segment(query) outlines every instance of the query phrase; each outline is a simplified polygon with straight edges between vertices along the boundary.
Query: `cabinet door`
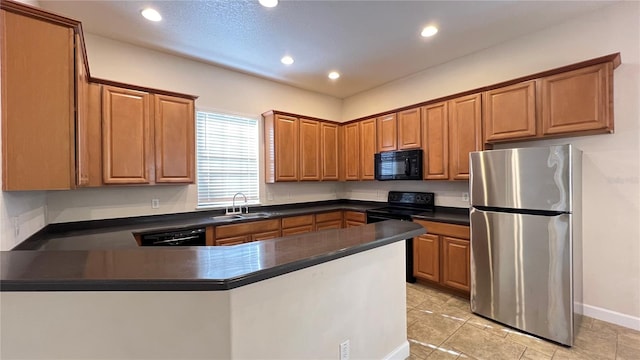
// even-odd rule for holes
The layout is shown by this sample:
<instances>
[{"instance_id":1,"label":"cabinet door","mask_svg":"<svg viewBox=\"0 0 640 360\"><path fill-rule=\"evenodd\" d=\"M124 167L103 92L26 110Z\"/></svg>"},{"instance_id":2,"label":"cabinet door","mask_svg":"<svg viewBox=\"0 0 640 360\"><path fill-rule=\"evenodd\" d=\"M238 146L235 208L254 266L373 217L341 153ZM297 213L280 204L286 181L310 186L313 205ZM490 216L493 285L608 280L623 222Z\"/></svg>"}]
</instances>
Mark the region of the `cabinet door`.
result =
<instances>
[{"instance_id":1,"label":"cabinet door","mask_svg":"<svg viewBox=\"0 0 640 360\"><path fill-rule=\"evenodd\" d=\"M397 128L396 113L379 117L377 120L377 152L397 150Z\"/></svg>"},{"instance_id":2,"label":"cabinet door","mask_svg":"<svg viewBox=\"0 0 640 360\"><path fill-rule=\"evenodd\" d=\"M611 62L588 67L543 78L541 82L542 106L542 129L543 135L561 134L586 131L599 132L613 132L612 80L613 74L613 66Z\"/></svg>"},{"instance_id":3,"label":"cabinet door","mask_svg":"<svg viewBox=\"0 0 640 360\"><path fill-rule=\"evenodd\" d=\"M75 80L76 84L76 144L76 160L77 166L76 177L76 184L80 187L89 186L90 178L90 161L88 145L89 139L89 135L88 131L89 125L89 88L88 75L86 70L82 48L80 45L80 34L75 34L75 58L76 76Z\"/></svg>"},{"instance_id":4,"label":"cabinet door","mask_svg":"<svg viewBox=\"0 0 640 360\"><path fill-rule=\"evenodd\" d=\"M424 141L423 145L424 153L424 169L423 173L424 179L431 180L445 180L449 178L449 171L448 108L448 102L442 102L435 104L426 106L422 109L423 113L422 119L423 125L423 137Z\"/></svg>"},{"instance_id":5,"label":"cabinet door","mask_svg":"<svg viewBox=\"0 0 640 360\"><path fill-rule=\"evenodd\" d=\"M300 166L300 173L299 180L309 180L320 181L320 124L318 121L305 119L299 119L299 142L300 148L299 152ZM286 138L279 140L282 141L287 141Z\"/></svg>"},{"instance_id":6,"label":"cabinet door","mask_svg":"<svg viewBox=\"0 0 640 360\"><path fill-rule=\"evenodd\" d=\"M297 181L298 179L299 133L299 127L297 118L281 115L276 115L274 122L275 152L275 181Z\"/></svg>"},{"instance_id":7,"label":"cabinet door","mask_svg":"<svg viewBox=\"0 0 640 360\"><path fill-rule=\"evenodd\" d=\"M74 29L0 10L1 71L2 105L2 162L3 190L58 190L74 188L76 183L75 164L74 69Z\"/></svg>"},{"instance_id":8,"label":"cabinet door","mask_svg":"<svg viewBox=\"0 0 640 360\"><path fill-rule=\"evenodd\" d=\"M218 239L215 240L215 245L218 246L227 246L236 245L251 241L251 237L247 235L248 236L239 236L226 238Z\"/></svg>"},{"instance_id":9,"label":"cabinet door","mask_svg":"<svg viewBox=\"0 0 640 360\"><path fill-rule=\"evenodd\" d=\"M450 116L449 120L450 162L450 179L455 180L469 180L469 153L473 151L478 151L481 147L480 143L481 115L481 94L475 94L455 99L450 101L449 106Z\"/></svg>"},{"instance_id":10,"label":"cabinet door","mask_svg":"<svg viewBox=\"0 0 640 360\"><path fill-rule=\"evenodd\" d=\"M398 131L398 149L411 149L420 148L422 144L421 117L421 108L415 108L397 113Z\"/></svg>"},{"instance_id":11,"label":"cabinet door","mask_svg":"<svg viewBox=\"0 0 640 360\"><path fill-rule=\"evenodd\" d=\"M338 229L342 228L342 220L333 220L331 221L321 222L316 224L315 230L317 231L329 229Z\"/></svg>"},{"instance_id":12,"label":"cabinet door","mask_svg":"<svg viewBox=\"0 0 640 360\"><path fill-rule=\"evenodd\" d=\"M526 138L536 136L536 103L535 99L536 81L533 80L485 92L483 108L484 114L484 138L486 142Z\"/></svg>"},{"instance_id":13,"label":"cabinet door","mask_svg":"<svg viewBox=\"0 0 640 360\"><path fill-rule=\"evenodd\" d=\"M345 180L359 180L360 166L360 122L351 123L344 126L344 153L345 175Z\"/></svg>"},{"instance_id":14,"label":"cabinet door","mask_svg":"<svg viewBox=\"0 0 640 360\"><path fill-rule=\"evenodd\" d=\"M194 100L164 95L154 95L155 164L155 183L193 183L195 179L195 151Z\"/></svg>"},{"instance_id":15,"label":"cabinet door","mask_svg":"<svg viewBox=\"0 0 640 360\"><path fill-rule=\"evenodd\" d=\"M447 286L467 292L470 290L470 250L469 241L452 237L442 236L442 243L443 250L442 257L442 283Z\"/></svg>"},{"instance_id":16,"label":"cabinet door","mask_svg":"<svg viewBox=\"0 0 640 360\"><path fill-rule=\"evenodd\" d=\"M274 231L270 231L252 234L251 237L251 241L258 241L272 239L281 237L281 233L280 230L272 230Z\"/></svg>"},{"instance_id":17,"label":"cabinet door","mask_svg":"<svg viewBox=\"0 0 640 360\"><path fill-rule=\"evenodd\" d=\"M153 163L152 138L152 133L150 129L150 97L148 93L109 86L103 86L103 127L102 131L103 153L103 183L108 184L146 184L151 182L150 169Z\"/></svg>"},{"instance_id":18,"label":"cabinet door","mask_svg":"<svg viewBox=\"0 0 640 360\"><path fill-rule=\"evenodd\" d=\"M359 222L351 220L345 220L345 228L355 227L365 225L365 223L361 222Z\"/></svg>"},{"instance_id":19,"label":"cabinet door","mask_svg":"<svg viewBox=\"0 0 640 360\"><path fill-rule=\"evenodd\" d=\"M376 150L376 119L369 119L367 120L361 121L360 128L360 145L361 143L360 152L360 180L373 180L375 176L374 169L375 167L374 158Z\"/></svg>"},{"instance_id":20,"label":"cabinet door","mask_svg":"<svg viewBox=\"0 0 640 360\"><path fill-rule=\"evenodd\" d=\"M416 277L436 282L440 282L440 277L439 244L440 240L438 235L430 234L425 234L415 238L414 237L413 244L414 255L413 272Z\"/></svg>"},{"instance_id":21,"label":"cabinet door","mask_svg":"<svg viewBox=\"0 0 640 360\"><path fill-rule=\"evenodd\" d=\"M334 212L319 213L315 215L315 221L316 223L323 222L336 221L341 221L343 220L343 216L342 211L332 211Z\"/></svg>"},{"instance_id":22,"label":"cabinet door","mask_svg":"<svg viewBox=\"0 0 640 360\"><path fill-rule=\"evenodd\" d=\"M320 153L321 161L321 180L339 180L339 149L338 151L339 143L339 125L325 122L322 122L320 131L321 135L321 149Z\"/></svg>"}]
</instances>

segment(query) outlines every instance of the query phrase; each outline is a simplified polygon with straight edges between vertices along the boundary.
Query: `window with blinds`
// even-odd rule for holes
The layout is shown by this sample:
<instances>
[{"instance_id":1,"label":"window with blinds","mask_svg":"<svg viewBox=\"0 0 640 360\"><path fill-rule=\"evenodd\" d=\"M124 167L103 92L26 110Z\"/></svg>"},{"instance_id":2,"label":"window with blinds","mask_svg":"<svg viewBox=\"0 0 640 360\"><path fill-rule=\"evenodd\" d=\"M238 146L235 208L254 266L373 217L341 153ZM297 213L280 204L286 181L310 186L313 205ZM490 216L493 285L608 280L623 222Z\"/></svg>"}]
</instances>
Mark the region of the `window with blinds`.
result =
<instances>
[{"instance_id":1,"label":"window with blinds","mask_svg":"<svg viewBox=\"0 0 640 360\"><path fill-rule=\"evenodd\" d=\"M259 203L258 156L258 121L253 119L221 114L198 111L196 115L197 161L197 175L198 207L229 205L235 193L241 192L245 194L250 204ZM244 199L240 195L236 201L244 204Z\"/></svg>"}]
</instances>

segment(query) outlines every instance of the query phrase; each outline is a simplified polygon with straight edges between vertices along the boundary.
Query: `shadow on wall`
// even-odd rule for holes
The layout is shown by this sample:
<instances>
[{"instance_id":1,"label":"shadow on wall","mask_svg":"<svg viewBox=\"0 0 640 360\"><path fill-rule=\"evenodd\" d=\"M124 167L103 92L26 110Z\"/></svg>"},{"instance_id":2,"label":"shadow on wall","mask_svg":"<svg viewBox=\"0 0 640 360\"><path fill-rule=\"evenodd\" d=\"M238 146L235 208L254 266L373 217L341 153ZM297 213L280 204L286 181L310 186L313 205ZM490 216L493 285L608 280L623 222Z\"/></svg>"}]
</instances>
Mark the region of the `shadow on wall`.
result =
<instances>
[{"instance_id":1,"label":"shadow on wall","mask_svg":"<svg viewBox=\"0 0 640 360\"><path fill-rule=\"evenodd\" d=\"M46 199L46 192L42 191L31 191L29 192L2 192L0 196L0 202L2 214L0 218L1 222L0 227L0 250L4 251L9 250L22 241L41 229L47 224L46 217L47 208Z\"/></svg>"}]
</instances>

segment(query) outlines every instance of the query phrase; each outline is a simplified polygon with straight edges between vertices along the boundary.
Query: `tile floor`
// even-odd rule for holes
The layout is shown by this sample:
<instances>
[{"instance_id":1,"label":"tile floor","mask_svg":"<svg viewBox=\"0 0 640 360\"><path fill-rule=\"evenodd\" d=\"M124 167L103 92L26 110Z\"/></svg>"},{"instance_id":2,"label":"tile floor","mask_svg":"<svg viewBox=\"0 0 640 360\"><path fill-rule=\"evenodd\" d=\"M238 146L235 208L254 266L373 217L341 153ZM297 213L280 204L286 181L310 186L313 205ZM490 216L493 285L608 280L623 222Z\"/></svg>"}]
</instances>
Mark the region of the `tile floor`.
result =
<instances>
[{"instance_id":1,"label":"tile floor","mask_svg":"<svg viewBox=\"0 0 640 360\"><path fill-rule=\"evenodd\" d=\"M578 331L574 346L569 348L526 335L470 313L468 301L419 284L407 284L407 315L408 337L411 349L410 360L427 359L465 359L492 360L496 359L557 360L579 359L590 360L608 359L615 360L640 360L640 332L591 318L586 317Z\"/></svg>"}]
</instances>

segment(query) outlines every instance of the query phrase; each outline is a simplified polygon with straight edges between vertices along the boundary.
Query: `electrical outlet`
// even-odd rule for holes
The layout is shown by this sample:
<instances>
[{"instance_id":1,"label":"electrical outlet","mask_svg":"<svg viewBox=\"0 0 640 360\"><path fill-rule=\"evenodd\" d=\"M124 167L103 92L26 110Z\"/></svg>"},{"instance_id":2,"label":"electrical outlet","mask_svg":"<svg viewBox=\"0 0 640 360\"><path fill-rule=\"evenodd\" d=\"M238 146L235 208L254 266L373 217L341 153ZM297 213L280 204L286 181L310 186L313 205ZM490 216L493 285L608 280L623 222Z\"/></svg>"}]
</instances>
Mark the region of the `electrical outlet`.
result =
<instances>
[{"instance_id":1,"label":"electrical outlet","mask_svg":"<svg viewBox=\"0 0 640 360\"><path fill-rule=\"evenodd\" d=\"M462 201L467 202L469 202L469 194L468 192L464 192L463 194L462 192Z\"/></svg>"},{"instance_id":2,"label":"electrical outlet","mask_svg":"<svg viewBox=\"0 0 640 360\"><path fill-rule=\"evenodd\" d=\"M271 201L274 199L273 193L269 192L267 192L267 198L270 202Z\"/></svg>"},{"instance_id":3,"label":"electrical outlet","mask_svg":"<svg viewBox=\"0 0 640 360\"><path fill-rule=\"evenodd\" d=\"M161 206L160 205L159 199L152 199L151 201L151 205L152 209L157 209Z\"/></svg>"},{"instance_id":4,"label":"electrical outlet","mask_svg":"<svg viewBox=\"0 0 640 360\"><path fill-rule=\"evenodd\" d=\"M346 340L340 344L340 355L339 359L342 360L349 360L350 356L350 342L348 339Z\"/></svg>"}]
</instances>

